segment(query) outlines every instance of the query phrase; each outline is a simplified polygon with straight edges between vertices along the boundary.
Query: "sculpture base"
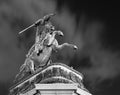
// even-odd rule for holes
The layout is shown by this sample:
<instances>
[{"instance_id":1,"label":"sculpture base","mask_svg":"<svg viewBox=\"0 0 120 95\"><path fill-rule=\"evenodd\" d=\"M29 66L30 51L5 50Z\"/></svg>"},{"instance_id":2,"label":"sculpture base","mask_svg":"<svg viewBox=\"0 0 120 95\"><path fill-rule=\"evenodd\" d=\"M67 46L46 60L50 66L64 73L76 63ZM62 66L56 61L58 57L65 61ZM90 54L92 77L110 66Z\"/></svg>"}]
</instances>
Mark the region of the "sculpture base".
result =
<instances>
[{"instance_id":1,"label":"sculpture base","mask_svg":"<svg viewBox=\"0 0 120 95\"><path fill-rule=\"evenodd\" d=\"M23 93L19 93L19 95L91 95L91 94L79 88L78 89L78 84L66 84L59 83L55 84L35 84L35 88L34 88L31 90Z\"/></svg>"},{"instance_id":2,"label":"sculpture base","mask_svg":"<svg viewBox=\"0 0 120 95\"><path fill-rule=\"evenodd\" d=\"M45 67L40 70L39 70L34 74L33 74L18 82L10 89L10 93L13 95L15 95L19 93L24 93L31 91L31 90L36 88L36 85L34 84L37 84L41 85L41 88L43 84L48 84L50 86L52 84L56 85L54 84L58 83L61 84L70 85L77 84L77 87L83 90L88 93L90 92L84 87L84 86L82 82L83 78L83 75L72 68L71 68L68 66L64 64L60 63L55 63L51 64ZM25 95L27 94L23 94Z\"/></svg>"}]
</instances>

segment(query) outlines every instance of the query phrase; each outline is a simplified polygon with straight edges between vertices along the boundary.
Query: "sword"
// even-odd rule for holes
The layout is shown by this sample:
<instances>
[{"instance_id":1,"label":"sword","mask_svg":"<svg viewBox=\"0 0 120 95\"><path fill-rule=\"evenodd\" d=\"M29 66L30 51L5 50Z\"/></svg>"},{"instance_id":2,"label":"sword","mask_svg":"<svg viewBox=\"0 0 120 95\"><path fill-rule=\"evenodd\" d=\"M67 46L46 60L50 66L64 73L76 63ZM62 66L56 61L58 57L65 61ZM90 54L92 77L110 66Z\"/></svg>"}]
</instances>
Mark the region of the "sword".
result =
<instances>
[{"instance_id":1,"label":"sword","mask_svg":"<svg viewBox=\"0 0 120 95\"><path fill-rule=\"evenodd\" d=\"M20 34L33 27L36 27L40 25L40 24L43 25L50 20L51 17L55 15L56 14L51 13L53 14L49 14L45 16L41 19L38 20L34 23L28 27L19 32L19 34Z\"/></svg>"}]
</instances>

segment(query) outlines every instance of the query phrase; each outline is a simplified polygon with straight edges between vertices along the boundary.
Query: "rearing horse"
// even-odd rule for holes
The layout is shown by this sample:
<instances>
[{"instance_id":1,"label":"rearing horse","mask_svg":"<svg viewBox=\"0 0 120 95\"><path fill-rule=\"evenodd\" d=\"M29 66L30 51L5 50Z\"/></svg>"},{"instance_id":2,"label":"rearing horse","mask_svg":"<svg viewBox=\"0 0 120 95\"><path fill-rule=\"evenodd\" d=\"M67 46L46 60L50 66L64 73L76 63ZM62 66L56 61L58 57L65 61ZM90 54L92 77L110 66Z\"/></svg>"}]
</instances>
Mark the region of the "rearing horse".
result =
<instances>
[{"instance_id":1,"label":"rearing horse","mask_svg":"<svg viewBox=\"0 0 120 95\"><path fill-rule=\"evenodd\" d=\"M47 33L45 38L44 39L42 44L41 42L37 50L39 51L34 51L32 55L31 54L31 59L35 61L33 62L38 62L38 66L41 67L45 66L50 63L50 58L53 50L55 50L56 51L61 49L66 46L71 47L74 49L77 49L77 46L72 44L66 43L62 43L64 44L59 45L57 40L55 38L56 33L58 35L63 36L63 33L60 31L52 31ZM42 50L41 48L42 46Z\"/></svg>"},{"instance_id":2,"label":"rearing horse","mask_svg":"<svg viewBox=\"0 0 120 95\"><path fill-rule=\"evenodd\" d=\"M23 65L21 66L20 71L21 72L17 75L19 76L19 74L21 75L22 74L21 78L23 76L24 76L25 72L29 72L29 71L33 73L39 68L39 69L51 63L51 55L53 50L55 50L56 51L61 49L66 46L71 47L74 49L77 49L77 46L72 44L66 43L62 43L64 44L59 45L57 39L54 37L57 35L63 36L63 33L60 31L56 31L53 29L48 32L46 32L45 37L41 40L40 40L32 46L32 47L28 53L27 57ZM24 73L22 73L23 71Z\"/></svg>"}]
</instances>

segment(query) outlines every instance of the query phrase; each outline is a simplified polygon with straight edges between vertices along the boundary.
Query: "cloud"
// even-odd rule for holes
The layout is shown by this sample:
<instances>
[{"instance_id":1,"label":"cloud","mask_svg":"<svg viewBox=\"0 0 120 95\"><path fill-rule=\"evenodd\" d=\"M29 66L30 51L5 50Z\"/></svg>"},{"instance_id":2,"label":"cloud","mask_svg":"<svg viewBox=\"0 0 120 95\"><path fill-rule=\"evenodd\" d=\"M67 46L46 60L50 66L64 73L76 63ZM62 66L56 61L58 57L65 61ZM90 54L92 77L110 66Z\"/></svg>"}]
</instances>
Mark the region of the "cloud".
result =
<instances>
[{"instance_id":1,"label":"cloud","mask_svg":"<svg viewBox=\"0 0 120 95\"><path fill-rule=\"evenodd\" d=\"M21 49L17 48L17 47L16 43L17 45L16 35L13 31L12 33L13 29L11 27L9 20L12 17L8 15L12 14L11 13L13 9L11 8L13 7L11 7L5 3L1 5L0 8L0 74L1 78L0 76L0 81L6 81L10 79L12 75L13 76L14 75L17 69L16 67L17 67L19 63L20 65L21 60L23 59L22 54L24 54L24 51Z\"/></svg>"},{"instance_id":2,"label":"cloud","mask_svg":"<svg viewBox=\"0 0 120 95\"><path fill-rule=\"evenodd\" d=\"M109 49L105 48L102 43L103 39L102 35L103 35L107 32L106 29L107 28L104 22L99 20L100 19L93 19L91 20L87 18L84 14L81 14L79 18L81 20L77 21L80 23L76 23L76 15L78 14L73 14L65 5L61 7L60 13L57 14L60 16L56 16L55 20L59 25L65 34L66 35L64 39L66 41L71 43L75 43L79 48L80 49L76 52L78 53L73 52L70 50L65 50L61 51L61 55L64 56L63 58L66 64L67 63L69 65L79 64L78 67L75 67L76 69L86 75L87 80L91 82L91 84L94 84L94 86L108 79L113 79L120 75L120 67L119 63L120 61L118 52L114 52ZM91 64L90 67L80 67L82 66L80 65L85 63L81 63L82 59L86 57L90 58L87 64ZM77 57L77 62L75 60L74 59L74 57ZM73 60L71 64L71 60L72 58Z\"/></svg>"},{"instance_id":3,"label":"cloud","mask_svg":"<svg viewBox=\"0 0 120 95\"><path fill-rule=\"evenodd\" d=\"M91 78L92 78L91 80L95 78L98 79L99 77L99 81L101 80L110 79L114 78L118 76L120 72L119 67L120 69L119 62L120 62L119 57L119 53L113 52L103 47L101 39L102 39L101 35L104 31L105 28L103 22L101 25L100 22L95 23L95 22L92 24L88 26L92 28L90 28L86 29L88 30L85 35L85 39L87 40L84 40L86 44L85 45L83 49L84 55L85 55L89 56L90 60L90 63L93 65L89 68L83 69L83 72L87 73L87 75Z\"/></svg>"}]
</instances>

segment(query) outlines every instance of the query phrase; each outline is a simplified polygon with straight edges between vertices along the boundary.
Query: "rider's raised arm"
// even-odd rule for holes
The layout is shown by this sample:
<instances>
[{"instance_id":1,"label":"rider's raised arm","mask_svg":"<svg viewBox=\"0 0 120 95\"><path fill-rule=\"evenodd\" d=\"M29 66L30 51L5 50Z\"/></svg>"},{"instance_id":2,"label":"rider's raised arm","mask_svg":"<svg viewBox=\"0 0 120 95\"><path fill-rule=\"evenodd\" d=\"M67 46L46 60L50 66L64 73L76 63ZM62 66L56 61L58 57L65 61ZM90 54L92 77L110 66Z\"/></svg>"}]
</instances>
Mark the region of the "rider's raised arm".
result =
<instances>
[{"instance_id":1,"label":"rider's raised arm","mask_svg":"<svg viewBox=\"0 0 120 95\"><path fill-rule=\"evenodd\" d=\"M37 26L36 29L35 41L35 43L38 42L39 30L39 26Z\"/></svg>"}]
</instances>

